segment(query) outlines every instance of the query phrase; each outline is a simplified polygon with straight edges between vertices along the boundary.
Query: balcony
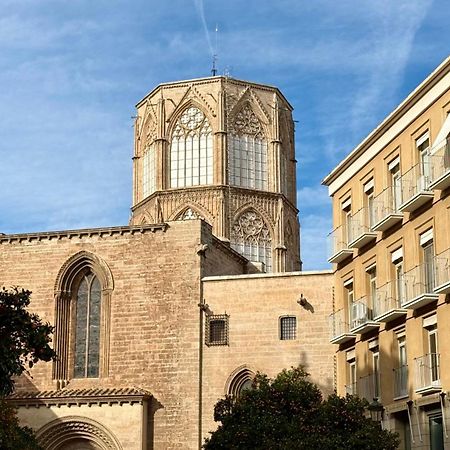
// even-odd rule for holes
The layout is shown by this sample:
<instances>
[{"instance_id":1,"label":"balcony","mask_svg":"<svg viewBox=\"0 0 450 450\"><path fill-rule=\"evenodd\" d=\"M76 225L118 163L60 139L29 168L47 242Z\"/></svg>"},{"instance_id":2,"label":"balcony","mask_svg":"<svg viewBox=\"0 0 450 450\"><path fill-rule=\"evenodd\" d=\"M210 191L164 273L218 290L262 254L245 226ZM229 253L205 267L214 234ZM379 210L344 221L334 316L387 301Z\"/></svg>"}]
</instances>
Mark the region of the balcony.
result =
<instances>
[{"instance_id":1,"label":"balcony","mask_svg":"<svg viewBox=\"0 0 450 450\"><path fill-rule=\"evenodd\" d=\"M397 399L404 398L408 396L408 367L406 364L400 366L394 370L394 400Z\"/></svg>"},{"instance_id":2,"label":"balcony","mask_svg":"<svg viewBox=\"0 0 450 450\"><path fill-rule=\"evenodd\" d=\"M348 243L348 237L345 228L341 226L333 230L328 237L330 247L331 247L330 251L331 257L327 260L331 263L339 263L353 255L353 250L349 248Z\"/></svg>"},{"instance_id":3,"label":"balcony","mask_svg":"<svg viewBox=\"0 0 450 450\"><path fill-rule=\"evenodd\" d=\"M402 203L399 207L399 210L403 212L412 212L433 199L434 195L433 191L429 188L430 176L428 173L430 172L429 163L424 168L420 163L414 166L401 177Z\"/></svg>"},{"instance_id":4,"label":"balcony","mask_svg":"<svg viewBox=\"0 0 450 450\"><path fill-rule=\"evenodd\" d=\"M430 189L434 189L443 190L450 187L450 140L445 139L433 147L433 152L430 158L431 160L431 176Z\"/></svg>"},{"instance_id":5,"label":"balcony","mask_svg":"<svg viewBox=\"0 0 450 450\"><path fill-rule=\"evenodd\" d=\"M442 390L441 389L440 372L440 363L439 365L440 355L437 353L430 353L415 359L415 393L426 394Z\"/></svg>"},{"instance_id":6,"label":"balcony","mask_svg":"<svg viewBox=\"0 0 450 450\"><path fill-rule=\"evenodd\" d=\"M446 294L450 293L450 249L447 250L436 256L434 264L435 268L435 283L434 292L438 294Z\"/></svg>"},{"instance_id":7,"label":"balcony","mask_svg":"<svg viewBox=\"0 0 450 450\"><path fill-rule=\"evenodd\" d=\"M371 211L367 208L362 208L352 216L350 224L349 243L349 248L360 248L366 245L371 242L376 240L377 233L371 230L371 225L373 218Z\"/></svg>"},{"instance_id":8,"label":"balcony","mask_svg":"<svg viewBox=\"0 0 450 450\"><path fill-rule=\"evenodd\" d=\"M351 327L350 332L357 334L363 334L374 329L379 329L380 323L373 320L373 312L368 303L368 297L363 297L351 305Z\"/></svg>"},{"instance_id":9,"label":"balcony","mask_svg":"<svg viewBox=\"0 0 450 450\"><path fill-rule=\"evenodd\" d=\"M350 333L349 329L348 316L345 311L346 310L342 309L335 312L330 315L330 329L331 333L330 338L330 342L333 344L341 344L351 340L355 339L356 335L354 333Z\"/></svg>"},{"instance_id":10,"label":"balcony","mask_svg":"<svg viewBox=\"0 0 450 450\"><path fill-rule=\"evenodd\" d=\"M373 373L359 379L358 384L358 393L359 397L364 398L371 402L375 399L380 399L381 395L381 377L379 372L377 373Z\"/></svg>"},{"instance_id":11,"label":"balcony","mask_svg":"<svg viewBox=\"0 0 450 450\"><path fill-rule=\"evenodd\" d=\"M374 200L374 224L372 228L373 231L386 231L397 224L402 222L403 218L403 213L399 211L398 207L401 205L401 190L400 186L393 187L391 186L381 192Z\"/></svg>"},{"instance_id":12,"label":"balcony","mask_svg":"<svg viewBox=\"0 0 450 450\"><path fill-rule=\"evenodd\" d=\"M347 395L358 395L357 387L357 383L355 382L353 383L352 383L345 385L345 391Z\"/></svg>"},{"instance_id":13,"label":"balcony","mask_svg":"<svg viewBox=\"0 0 450 450\"><path fill-rule=\"evenodd\" d=\"M401 307L403 297L404 297L405 288L403 279L389 282L377 289L374 301L374 320L380 322L389 322L407 314L407 310Z\"/></svg>"},{"instance_id":14,"label":"balcony","mask_svg":"<svg viewBox=\"0 0 450 450\"><path fill-rule=\"evenodd\" d=\"M435 281L435 270L434 263L423 263L404 274L405 286L405 294L402 304L402 308L410 309L414 310L431 303L437 300L439 296L438 294L434 293Z\"/></svg>"}]
</instances>

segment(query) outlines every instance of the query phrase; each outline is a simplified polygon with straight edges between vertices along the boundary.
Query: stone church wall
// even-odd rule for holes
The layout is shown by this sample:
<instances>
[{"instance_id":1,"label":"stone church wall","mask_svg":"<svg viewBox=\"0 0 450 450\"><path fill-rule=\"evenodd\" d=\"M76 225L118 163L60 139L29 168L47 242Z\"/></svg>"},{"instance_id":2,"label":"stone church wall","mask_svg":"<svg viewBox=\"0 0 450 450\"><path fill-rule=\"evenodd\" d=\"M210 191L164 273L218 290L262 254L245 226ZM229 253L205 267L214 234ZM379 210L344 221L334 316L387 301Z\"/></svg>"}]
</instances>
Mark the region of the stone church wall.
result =
<instances>
[{"instance_id":1,"label":"stone church wall","mask_svg":"<svg viewBox=\"0 0 450 450\"><path fill-rule=\"evenodd\" d=\"M228 393L233 377L243 370L250 370L253 374L258 371L274 376L283 369L302 364L311 375L312 381L318 384L325 395L332 392L334 379L333 348L328 339L328 317L332 307L332 271L321 272L297 272L281 274L257 274L240 276L204 277L204 299L208 306L210 313L215 315L225 314L229 315L229 344L222 346L204 346L204 354L203 435L207 435L218 426L213 422L211 412L218 399ZM279 318L283 316L295 316L297 321L296 340L280 340ZM297 302L302 294L306 300L305 306L300 306Z\"/></svg>"}]
</instances>

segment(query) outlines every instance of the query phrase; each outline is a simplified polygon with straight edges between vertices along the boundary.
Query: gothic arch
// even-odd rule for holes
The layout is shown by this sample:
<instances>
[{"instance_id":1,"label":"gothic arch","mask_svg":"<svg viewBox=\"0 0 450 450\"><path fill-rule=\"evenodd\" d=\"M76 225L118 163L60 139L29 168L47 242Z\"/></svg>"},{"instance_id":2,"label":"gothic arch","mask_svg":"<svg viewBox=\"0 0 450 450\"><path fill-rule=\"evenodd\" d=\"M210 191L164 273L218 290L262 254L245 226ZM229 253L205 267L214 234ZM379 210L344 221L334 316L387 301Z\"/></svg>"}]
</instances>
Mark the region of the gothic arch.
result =
<instances>
[{"instance_id":1,"label":"gothic arch","mask_svg":"<svg viewBox=\"0 0 450 450\"><path fill-rule=\"evenodd\" d=\"M266 272L272 272L273 250L273 232L264 219L254 208L248 208L235 215L234 219L231 225L230 234L230 241L231 247L250 261L253 262L263 263Z\"/></svg>"},{"instance_id":2,"label":"gothic arch","mask_svg":"<svg viewBox=\"0 0 450 450\"><path fill-rule=\"evenodd\" d=\"M140 224L142 225L149 224L153 224L155 223L153 218L149 212L147 210L141 219Z\"/></svg>"},{"instance_id":3,"label":"gothic arch","mask_svg":"<svg viewBox=\"0 0 450 450\"><path fill-rule=\"evenodd\" d=\"M270 132L270 126L271 120L267 113L263 108L261 100L248 88L231 109L228 114L228 127L230 132L230 126L234 121L236 117L245 107L249 107L258 119L260 124L263 131L263 135L268 142L271 133Z\"/></svg>"},{"instance_id":4,"label":"gothic arch","mask_svg":"<svg viewBox=\"0 0 450 450\"><path fill-rule=\"evenodd\" d=\"M70 257L62 266L58 273L55 284L55 295L59 295L63 294L70 295L71 289L71 285L80 272L86 268L90 268L98 277L102 286L102 290L112 291L114 287L113 276L108 266L105 261L93 253L83 250Z\"/></svg>"},{"instance_id":5,"label":"gothic arch","mask_svg":"<svg viewBox=\"0 0 450 450\"><path fill-rule=\"evenodd\" d=\"M202 206L195 202L191 202L188 203L184 203L180 206L175 209L170 216L169 220L175 221L189 208L191 209L200 216L208 223L212 225L214 220L209 211Z\"/></svg>"},{"instance_id":6,"label":"gothic arch","mask_svg":"<svg viewBox=\"0 0 450 450\"><path fill-rule=\"evenodd\" d=\"M274 221L270 215L264 210L257 205L250 201L249 201L239 207L234 213L232 222L234 223L237 218L247 210L253 210L261 216L268 227L270 231L272 239L274 236L274 229L275 225Z\"/></svg>"},{"instance_id":7,"label":"gothic arch","mask_svg":"<svg viewBox=\"0 0 450 450\"><path fill-rule=\"evenodd\" d=\"M241 365L232 372L228 378L225 385L225 394L230 395L235 397L239 395L243 388L250 382L252 382L255 376L255 372L246 365Z\"/></svg>"},{"instance_id":8,"label":"gothic arch","mask_svg":"<svg viewBox=\"0 0 450 450\"><path fill-rule=\"evenodd\" d=\"M76 439L82 439L93 444L102 450L122 450L123 448L117 438L105 426L94 420L85 417L77 416L68 416L56 419L45 425L37 432L37 439L40 445L47 450L59 450L63 449L65 445Z\"/></svg>"},{"instance_id":9,"label":"gothic arch","mask_svg":"<svg viewBox=\"0 0 450 450\"><path fill-rule=\"evenodd\" d=\"M214 133L214 118L207 106L201 103L195 99L190 98L178 105L171 115L169 121L168 119L169 124L167 128L167 136L170 142L175 127L179 119L186 110L190 108L196 108L200 110L205 116L211 128L213 135Z\"/></svg>"},{"instance_id":10,"label":"gothic arch","mask_svg":"<svg viewBox=\"0 0 450 450\"><path fill-rule=\"evenodd\" d=\"M56 382L57 388L62 388L68 384L69 380L73 375L73 353L76 321L75 315L76 293L73 289L88 271L94 274L100 285L101 296L98 301L100 306L98 319L100 328L98 358L98 375L93 376L107 377L109 362L110 312L111 308L111 295L114 287L113 276L108 266L101 258L90 252L83 250L70 257L62 266L57 276L55 284L55 350L58 357L53 366L53 378Z\"/></svg>"}]
</instances>

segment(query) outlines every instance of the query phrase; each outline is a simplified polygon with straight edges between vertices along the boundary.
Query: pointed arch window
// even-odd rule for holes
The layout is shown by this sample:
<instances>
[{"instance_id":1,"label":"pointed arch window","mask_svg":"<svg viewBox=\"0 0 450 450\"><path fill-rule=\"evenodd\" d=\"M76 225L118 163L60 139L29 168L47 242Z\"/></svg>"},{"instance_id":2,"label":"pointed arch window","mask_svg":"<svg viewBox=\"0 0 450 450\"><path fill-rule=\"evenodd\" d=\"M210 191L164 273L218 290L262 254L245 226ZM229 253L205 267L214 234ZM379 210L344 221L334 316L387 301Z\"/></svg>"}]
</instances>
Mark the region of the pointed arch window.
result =
<instances>
[{"instance_id":1,"label":"pointed arch window","mask_svg":"<svg viewBox=\"0 0 450 450\"><path fill-rule=\"evenodd\" d=\"M270 232L268 227L260 215L255 210L247 210L240 215L235 221L231 231L231 245L233 249L237 251L251 261L264 263L266 272L272 272L272 242Z\"/></svg>"},{"instance_id":2,"label":"pointed arch window","mask_svg":"<svg viewBox=\"0 0 450 450\"><path fill-rule=\"evenodd\" d=\"M247 104L236 115L230 127L230 133L228 142L229 178L230 184L242 187L263 190L267 190L268 183L267 164L267 141L264 135L261 123L249 105Z\"/></svg>"},{"instance_id":3,"label":"pointed arch window","mask_svg":"<svg viewBox=\"0 0 450 450\"><path fill-rule=\"evenodd\" d=\"M55 285L55 350L58 356L53 367L53 378L58 389L65 387L71 378L96 378L108 376L111 297L114 287L112 274L106 263L93 253L86 251L81 251L68 259L61 268L58 274Z\"/></svg>"},{"instance_id":4,"label":"pointed arch window","mask_svg":"<svg viewBox=\"0 0 450 450\"><path fill-rule=\"evenodd\" d=\"M100 339L101 296L101 288L99 280L92 272L88 272L82 278L78 288L76 303L75 338L74 361L74 377L77 378L99 377Z\"/></svg>"},{"instance_id":5,"label":"pointed arch window","mask_svg":"<svg viewBox=\"0 0 450 450\"><path fill-rule=\"evenodd\" d=\"M156 191L156 160L155 149L154 144L150 144L145 150L143 157L143 173L142 177L143 181L143 198L149 197L152 193Z\"/></svg>"},{"instance_id":6,"label":"pointed arch window","mask_svg":"<svg viewBox=\"0 0 450 450\"><path fill-rule=\"evenodd\" d=\"M179 118L172 133L170 157L171 187L183 187L199 185L212 184L213 180L213 148L212 131L209 123L206 117L201 110L195 107L188 107Z\"/></svg>"}]
</instances>

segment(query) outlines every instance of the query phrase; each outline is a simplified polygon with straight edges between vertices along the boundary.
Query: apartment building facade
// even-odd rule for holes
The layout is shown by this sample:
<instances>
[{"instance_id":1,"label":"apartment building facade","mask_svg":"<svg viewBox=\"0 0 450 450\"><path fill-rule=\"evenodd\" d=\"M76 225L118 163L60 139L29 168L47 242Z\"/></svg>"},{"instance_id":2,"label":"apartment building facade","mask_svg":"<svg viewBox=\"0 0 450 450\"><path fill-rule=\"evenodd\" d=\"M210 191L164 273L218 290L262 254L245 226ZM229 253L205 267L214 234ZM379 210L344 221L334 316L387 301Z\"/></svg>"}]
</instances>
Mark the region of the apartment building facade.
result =
<instances>
[{"instance_id":1,"label":"apartment building facade","mask_svg":"<svg viewBox=\"0 0 450 450\"><path fill-rule=\"evenodd\" d=\"M450 57L431 74L364 140L323 180L332 198L334 229L330 235L330 262L334 264L334 303L330 321L330 341L336 346L338 394L350 393L381 402L384 408L383 426L400 434L403 449L444 449L450 446L449 430L450 346L450 182Z\"/></svg>"}]
</instances>

